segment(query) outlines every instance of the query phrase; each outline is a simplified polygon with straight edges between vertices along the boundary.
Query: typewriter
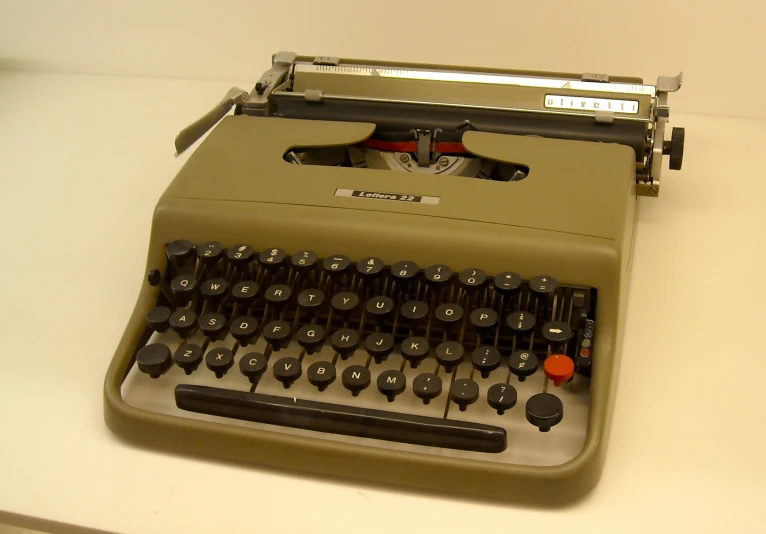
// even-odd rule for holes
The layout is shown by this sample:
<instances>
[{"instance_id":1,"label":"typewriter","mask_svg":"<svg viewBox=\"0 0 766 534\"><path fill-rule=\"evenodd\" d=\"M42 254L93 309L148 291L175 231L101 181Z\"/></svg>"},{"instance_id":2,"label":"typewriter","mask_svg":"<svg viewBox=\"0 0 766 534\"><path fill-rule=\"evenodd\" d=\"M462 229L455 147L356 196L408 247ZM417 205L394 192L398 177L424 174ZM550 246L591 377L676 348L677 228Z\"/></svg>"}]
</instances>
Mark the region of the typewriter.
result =
<instances>
[{"instance_id":1,"label":"typewriter","mask_svg":"<svg viewBox=\"0 0 766 534\"><path fill-rule=\"evenodd\" d=\"M589 492L598 481L606 451L624 324L638 196L658 196L664 155L673 170L682 166L684 130L675 127L667 140L668 94L681 88L682 76L660 77L653 86L635 78L380 62L279 52L251 91L232 88L218 105L176 137L177 154L197 146L158 202L154 213L141 292L104 381L105 422L112 431L135 442L169 452L423 489L542 504L570 502Z\"/></svg>"}]
</instances>

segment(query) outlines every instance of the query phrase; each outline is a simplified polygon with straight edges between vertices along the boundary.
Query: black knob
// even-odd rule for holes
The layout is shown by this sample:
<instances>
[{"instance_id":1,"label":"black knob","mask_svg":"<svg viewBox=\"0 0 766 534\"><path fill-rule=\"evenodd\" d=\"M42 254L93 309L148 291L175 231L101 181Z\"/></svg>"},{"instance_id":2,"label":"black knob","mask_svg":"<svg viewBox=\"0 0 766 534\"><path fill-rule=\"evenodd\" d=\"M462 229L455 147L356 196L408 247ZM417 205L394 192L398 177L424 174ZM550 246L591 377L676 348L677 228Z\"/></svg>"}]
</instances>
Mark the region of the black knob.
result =
<instances>
[{"instance_id":1,"label":"black knob","mask_svg":"<svg viewBox=\"0 0 766 534\"><path fill-rule=\"evenodd\" d=\"M280 248L269 248L264 250L259 254L258 259L259 263L266 269L275 273L287 260L287 254Z\"/></svg>"},{"instance_id":2,"label":"black knob","mask_svg":"<svg viewBox=\"0 0 766 534\"><path fill-rule=\"evenodd\" d=\"M197 315L192 309L178 309L170 315L169 322L170 328L179 334L183 338L188 337L195 329L197 321Z\"/></svg>"},{"instance_id":3,"label":"black knob","mask_svg":"<svg viewBox=\"0 0 766 534\"><path fill-rule=\"evenodd\" d=\"M541 432L545 432L549 431L551 427L559 423L563 418L563 404L557 396L549 393L539 393L534 395L527 401L526 408L526 418L532 424L538 427Z\"/></svg>"},{"instance_id":4,"label":"black knob","mask_svg":"<svg viewBox=\"0 0 766 534\"><path fill-rule=\"evenodd\" d=\"M232 335L242 346L246 346L255 336L258 325L257 319L247 316L242 316L232 321L230 327L230 331Z\"/></svg>"},{"instance_id":5,"label":"black knob","mask_svg":"<svg viewBox=\"0 0 766 534\"><path fill-rule=\"evenodd\" d=\"M500 416L507 410L512 408L517 403L517 391L513 386L503 383L492 385L487 392L487 401L490 407L495 409Z\"/></svg>"},{"instance_id":6,"label":"black knob","mask_svg":"<svg viewBox=\"0 0 766 534\"><path fill-rule=\"evenodd\" d=\"M413 326L423 322L427 318L429 311L429 307L425 302L418 300L410 300L403 304L400 309L400 313L407 323Z\"/></svg>"},{"instance_id":7,"label":"black knob","mask_svg":"<svg viewBox=\"0 0 766 534\"><path fill-rule=\"evenodd\" d=\"M166 247L166 254L169 261L177 267L179 267L185 263L189 258L191 258L194 252L194 247L192 243L185 239L181 239L170 242Z\"/></svg>"},{"instance_id":8,"label":"black knob","mask_svg":"<svg viewBox=\"0 0 766 534\"><path fill-rule=\"evenodd\" d=\"M440 377L432 373L424 373L416 377L413 382L413 391L416 396L422 400L425 405L429 404L431 400L439 396L442 391L442 382Z\"/></svg>"},{"instance_id":9,"label":"black knob","mask_svg":"<svg viewBox=\"0 0 766 534\"><path fill-rule=\"evenodd\" d=\"M149 271L147 276L147 280L150 285L154 287L159 286L162 281L162 274L160 270L155 268Z\"/></svg>"},{"instance_id":10,"label":"black knob","mask_svg":"<svg viewBox=\"0 0 766 534\"><path fill-rule=\"evenodd\" d=\"M433 265L427 268L424 273L424 277L429 285L435 290L440 288L447 287L453 273L449 267L441 264Z\"/></svg>"},{"instance_id":11,"label":"black knob","mask_svg":"<svg viewBox=\"0 0 766 534\"><path fill-rule=\"evenodd\" d=\"M513 294L518 290L523 280L519 274L512 272L502 272L495 276L493 283L495 290L504 295L508 296Z\"/></svg>"},{"instance_id":12,"label":"black knob","mask_svg":"<svg viewBox=\"0 0 766 534\"><path fill-rule=\"evenodd\" d=\"M314 324L309 324L301 327L297 332L296 339L300 346L304 348L307 354L311 355L321 347L325 337L325 330L322 326Z\"/></svg>"},{"instance_id":13,"label":"black knob","mask_svg":"<svg viewBox=\"0 0 766 534\"><path fill-rule=\"evenodd\" d=\"M383 296L376 296L369 299L366 304L366 310L368 314L376 320L381 325L389 315L390 316L395 307L395 303L391 298Z\"/></svg>"},{"instance_id":14,"label":"black knob","mask_svg":"<svg viewBox=\"0 0 766 534\"><path fill-rule=\"evenodd\" d=\"M446 330L450 330L462 322L464 314L464 308L458 304L446 303L437 307L434 314L436 319L443 325Z\"/></svg>"},{"instance_id":15,"label":"black knob","mask_svg":"<svg viewBox=\"0 0 766 534\"><path fill-rule=\"evenodd\" d=\"M383 272L384 266L384 262L379 258L373 257L369 257L359 261L356 265L356 269L361 277L367 280L371 280L377 278Z\"/></svg>"},{"instance_id":16,"label":"black knob","mask_svg":"<svg viewBox=\"0 0 766 534\"><path fill-rule=\"evenodd\" d=\"M334 364L324 361L314 363L307 369L307 377L309 382L313 385L317 387L320 392L325 390L328 386L334 382L336 377L336 372Z\"/></svg>"},{"instance_id":17,"label":"black knob","mask_svg":"<svg viewBox=\"0 0 766 534\"><path fill-rule=\"evenodd\" d=\"M403 358L409 362L412 369L417 368L422 361L428 356L429 350L429 343L427 339L422 337L410 337L402 341L400 349Z\"/></svg>"},{"instance_id":18,"label":"black knob","mask_svg":"<svg viewBox=\"0 0 766 534\"><path fill-rule=\"evenodd\" d=\"M234 361L234 354L230 349L223 347L219 347L210 350L205 357L206 365L209 370L214 372L217 378L221 379L233 365Z\"/></svg>"},{"instance_id":19,"label":"black knob","mask_svg":"<svg viewBox=\"0 0 766 534\"><path fill-rule=\"evenodd\" d=\"M229 262L238 269L241 269L247 266L252 260L254 256L254 250L252 246L245 244L236 244L226 250L226 257Z\"/></svg>"},{"instance_id":20,"label":"black knob","mask_svg":"<svg viewBox=\"0 0 766 534\"><path fill-rule=\"evenodd\" d=\"M267 303L276 310L280 310L288 304L292 296L292 291L291 287L283 284L277 284L269 287L264 293L264 298Z\"/></svg>"},{"instance_id":21,"label":"black knob","mask_svg":"<svg viewBox=\"0 0 766 534\"><path fill-rule=\"evenodd\" d=\"M304 250L295 253L291 257L290 262L293 268L300 273L306 274L313 270L316 266L319 258L315 252L308 250Z\"/></svg>"},{"instance_id":22,"label":"black knob","mask_svg":"<svg viewBox=\"0 0 766 534\"><path fill-rule=\"evenodd\" d=\"M140 349L135 357L140 371L150 375L153 378L158 378L168 370L172 364L172 356L169 349L166 345L159 343L155 343L144 346Z\"/></svg>"},{"instance_id":23,"label":"black knob","mask_svg":"<svg viewBox=\"0 0 766 534\"><path fill-rule=\"evenodd\" d=\"M313 317L321 308L325 300L325 297L323 292L317 289L306 289L299 293L296 300L299 308L310 317Z\"/></svg>"},{"instance_id":24,"label":"black knob","mask_svg":"<svg viewBox=\"0 0 766 534\"><path fill-rule=\"evenodd\" d=\"M202 333L211 340L215 340L220 339L225 330L227 320L224 315L216 312L208 313L200 317L199 322L199 327Z\"/></svg>"},{"instance_id":25,"label":"black knob","mask_svg":"<svg viewBox=\"0 0 766 534\"><path fill-rule=\"evenodd\" d=\"M180 346L176 351L174 355L174 361L180 368L184 370L185 374L189 375L197 369L202 360L203 354L202 348L196 344L187 343Z\"/></svg>"},{"instance_id":26,"label":"black knob","mask_svg":"<svg viewBox=\"0 0 766 534\"><path fill-rule=\"evenodd\" d=\"M476 348L472 354L472 366L481 373L482 378L488 378L491 372L499 367L501 362L501 355L498 350L491 346L481 346Z\"/></svg>"},{"instance_id":27,"label":"black knob","mask_svg":"<svg viewBox=\"0 0 766 534\"><path fill-rule=\"evenodd\" d=\"M184 306L190 301L197 288L197 279L192 275L179 275L172 279L170 286L175 304L179 306Z\"/></svg>"},{"instance_id":28,"label":"black knob","mask_svg":"<svg viewBox=\"0 0 766 534\"><path fill-rule=\"evenodd\" d=\"M267 368L268 363L265 354L254 352L242 356L239 363L239 367L242 374L249 379L252 384L257 384Z\"/></svg>"},{"instance_id":29,"label":"black knob","mask_svg":"<svg viewBox=\"0 0 766 534\"><path fill-rule=\"evenodd\" d=\"M368 353L378 364L383 362L394 349L394 339L392 334L376 332L369 335L365 341L365 348Z\"/></svg>"},{"instance_id":30,"label":"black knob","mask_svg":"<svg viewBox=\"0 0 766 534\"><path fill-rule=\"evenodd\" d=\"M302 375L301 363L298 359L291 357L280 358L274 365L273 370L275 378L282 383L285 389L288 389L294 381L298 379Z\"/></svg>"},{"instance_id":31,"label":"black knob","mask_svg":"<svg viewBox=\"0 0 766 534\"><path fill-rule=\"evenodd\" d=\"M511 329L514 334L522 334L528 332L533 329L536 323L535 317L531 312L521 311L517 311L509 314L506 319L507 326Z\"/></svg>"},{"instance_id":32,"label":"black knob","mask_svg":"<svg viewBox=\"0 0 766 534\"><path fill-rule=\"evenodd\" d=\"M355 330L347 329L340 329L333 333L331 340L331 344L333 348L340 356L342 360L345 360L355 352L359 345L359 335Z\"/></svg>"},{"instance_id":33,"label":"black knob","mask_svg":"<svg viewBox=\"0 0 766 534\"><path fill-rule=\"evenodd\" d=\"M397 370L386 370L379 374L377 380L377 385L379 392L386 396L389 402L393 402L397 396L405 390L406 386L406 378L404 374Z\"/></svg>"},{"instance_id":34,"label":"black knob","mask_svg":"<svg viewBox=\"0 0 766 534\"><path fill-rule=\"evenodd\" d=\"M547 297L552 295L556 290L558 286L557 280L553 277L549 275L542 275L532 278L529 282L529 287L534 294L539 297Z\"/></svg>"},{"instance_id":35,"label":"black knob","mask_svg":"<svg viewBox=\"0 0 766 534\"><path fill-rule=\"evenodd\" d=\"M360 392L367 388L370 384L371 380L371 376L370 372L366 367L359 365L348 366L343 372L342 377L343 386L351 392L353 396L358 396Z\"/></svg>"},{"instance_id":36,"label":"black knob","mask_svg":"<svg viewBox=\"0 0 766 534\"><path fill-rule=\"evenodd\" d=\"M444 367L446 372L451 373L454 367L462 362L464 357L464 348L460 343L453 341L447 341L437 345L435 352L436 360Z\"/></svg>"},{"instance_id":37,"label":"black knob","mask_svg":"<svg viewBox=\"0 0 766 534\"><path fill-rule=\"evenodd\" d=\"M204 299L213 304L220 302L221 298L227 293L229 285L223 278L213 278L202 283L200 287L200 293Z\"/></svg>"},{"instance_id":38,"label":"black knob","mask_svg":"<svg viewBox=\"0 0 766 534\"><path fill-rule=\"evenodd\" d=\"M486 283L488 278L486 272L480 269L474 268L469 268L460 272L458 277L460 285L469 293L482 288Z\"/></svg>"},{"instance_id":39,"label":"black knob","mask_svg":"<svg viewBox=\"0 0 766 534\"><path fill-rule=\"evenodd\" d=\"M146 316L146 322L148 327L154 331L159 332L165 332L169 326L169 319L172 312L168 307L162 306L158 306L149 311L149 312Z\"/></svg>"},{"instance_id":40,"label":"black knob","mask_svg":"<svg viewBox=\"0 0 766 534\"><path fill-rule=\"evenodd\" d=\"M456 403L461 411L465 411L468 405L472 404L478 400L479 394L479 387L477 383L469 379L458 379L453 382L450 388L449 396L452 401Z\"/></svg>"},{"instance_id":41,"label":"black knob","mask_svg":"<svg viewBox=\"0 0 766 534\"><path fill-rule=\"evenodd\" d=\"M253 280L248 280L239 282L233 286L231 293L232 296L240 306L247 307L254 301L258 294L258 286Z\"/></svg>"},{"instance_id":42,"label":"black knob","mask_svg":"<svg viewBox=\"0 0 766 534\"><path fill-rule=\"evenodd\" d=\"M338 280L342 275L346 273L352 261L347 256L338 254L340 255L332 255L324 259L322 266L323 270L334 280Z\"/></svg>"},{"instance_id":43,"label":"black knob","mask_svg":"<svg viewBox=\"0 0 766 534\"><path fill-rule=\"evenodd\" d=\"M197 256L199 260L208 265L213 265L219 261L223 257L224 251L224 247L220 242L214 241L208 241L197 247Z\"/></svg>"},{"instance_id":44,"label":"black knob","mask_svg":"<svg viewBox=\"0 0 766 534\"><path fill-rule=\"evenodd\" d=\"M411 283L415 281L420 270L419 266L414 261L401 261L392 265L390 269L393 279L397 284L400 289L405 289L411 287Z\"/></svg>"},{"instance_id":45,"label":"black knob","mask_svg":"<svg viewBox=\"0 0 766 534\"><path fill-rule=\"evenodd\" d=\"M354 311L359 305L359 298L355 293L347 292L342 292L333 296L331 303L334 313L341 317L344 321L350 318Z\"/></svg>"},{"instance_id":46,"label":"black knob","mask_svg":"<svg viewBox=\"0 0 766 534\"><path fill-rule=\"evenodd\" d=\"M291 325L284 321L270 321L263 329L263 337L272 347L274 351L278 351L289 342L291 335Z\"/></svg>"},{"instance_id":47,"label":"black knob","mask_svg":"<svg viewBox=\"0 0 766 534\"><path fill-rule=\"evenodd\" d=\"M471 312L469 318L470 322L479 333L483 334L495 328L498 322L498 316L497 312L490 308L477 308Z\"/></svg>"},{"instance_id":48,"label":"black knob","mask_svg":"<svg viewBox=\"0 0 766 534\"><path fill-rule=\"evenodd\" d=\"M671 140L663 142L663 155L670 155L669 162L669 168L672 170L681 170L683 159L685 136L685 128L673 127L671 134Z\"/></svg>"},{"instance_id":49,"label":"black knob","mask_svg":"<svg viewBox=\"0 0 766 534\"><path fill-rule=\"evenodd\" d=\"M526 377L530 376L536 372L538 367L538 358L533 351L517 350L509 358L509 366L512 373L517 376L520 382L525 381Z\"/></svg>"}]
</instances>

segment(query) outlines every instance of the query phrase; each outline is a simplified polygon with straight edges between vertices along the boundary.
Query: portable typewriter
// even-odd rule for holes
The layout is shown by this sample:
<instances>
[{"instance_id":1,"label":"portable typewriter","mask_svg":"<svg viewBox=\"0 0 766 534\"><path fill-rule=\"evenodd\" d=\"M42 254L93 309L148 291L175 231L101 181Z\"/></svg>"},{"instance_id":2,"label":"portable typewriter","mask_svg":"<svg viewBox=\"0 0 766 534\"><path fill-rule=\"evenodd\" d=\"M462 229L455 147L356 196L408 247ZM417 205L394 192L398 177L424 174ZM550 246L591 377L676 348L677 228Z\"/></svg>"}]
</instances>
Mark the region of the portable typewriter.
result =
<instances>
[{"instance_id":1,"label":"portable typewriter","mask_svg":"<svg viewBox=\"0 0 766 534\"><path fill-rule=\"evenodd\" d=\"M557 503L581 497L597 483L604 458L625 315L637 195L657 196L664 154L673 170L682 168L683 129L665 139L669 93L679 89L682 77L660 77L654 86L635 78L495 70L298 56L279 52L251 92L232 89L221 103L176 138L177 152L187 150L211 128L159 201L153 218L144 285L105 380L105 420L114 432L162 450L507 500Z\"/></svg>"}]
</instances>

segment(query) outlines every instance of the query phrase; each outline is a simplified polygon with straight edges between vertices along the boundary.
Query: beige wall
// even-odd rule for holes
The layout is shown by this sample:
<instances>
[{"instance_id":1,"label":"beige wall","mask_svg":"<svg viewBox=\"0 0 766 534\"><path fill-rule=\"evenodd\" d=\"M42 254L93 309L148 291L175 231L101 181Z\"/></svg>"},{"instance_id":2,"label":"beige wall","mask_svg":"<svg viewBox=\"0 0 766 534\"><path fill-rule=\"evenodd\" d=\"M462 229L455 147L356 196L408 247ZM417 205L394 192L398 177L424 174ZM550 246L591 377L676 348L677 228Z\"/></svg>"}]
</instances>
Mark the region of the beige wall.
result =
<instances>
[{"instance_id":1,"label":"beige wall","mask_svg":"<svg viewBox=\"0 0 766 534\"><path fill-rule=\"evenodd\" d=\"M762 65L766 44L766 2L739 0L660 1L556 0L521 1L443 0L428 3L424 0L394 1L295 0L289 1L227 0L208 2L189 0L0 0L0 67L217 79L252 84L268 64L270 54L283 48L301 53L552 70L583 71L642 76L653 83L657 75L685 72L685 88L671 100L672 110L766 118L766 75Z\"/></svg>"}]
</instances>

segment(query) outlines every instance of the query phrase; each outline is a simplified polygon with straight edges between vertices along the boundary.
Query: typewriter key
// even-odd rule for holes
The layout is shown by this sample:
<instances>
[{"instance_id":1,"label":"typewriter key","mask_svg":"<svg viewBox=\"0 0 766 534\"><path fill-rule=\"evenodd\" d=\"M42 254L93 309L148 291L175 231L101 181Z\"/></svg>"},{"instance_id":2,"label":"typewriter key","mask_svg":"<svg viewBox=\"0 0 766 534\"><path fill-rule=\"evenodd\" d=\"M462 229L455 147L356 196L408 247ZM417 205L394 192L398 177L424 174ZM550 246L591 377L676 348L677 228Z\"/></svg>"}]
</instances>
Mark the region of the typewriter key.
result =
<instances>
[{"instance_id":1,"label":"typewriter key","mask_svg":"<svg viewBox=\"0 0 766 534\"><path fill-rule=\"evenodd\" d=\"M529 376L535 373L538 367L538 359L534 352L521 350L518 350L509 356L509 367L512 373L517 376L520 382L523 382Z\"/></svg>"},{"instance_id":2,"label":"typewriter key","mask_svg":"<svg viewBox=\"0 0 766 534\"><path fill-rule=\"evenodd\" d=\"M311 317L315 315L322 306L325 299L324 293L317 289L307 289L300 292L297 297L297 305L301 310Z\"/></svg>"},{"instance_id":3,"label":"typewriter key","mask_svg":"<svg viewBox=\"0 0 766 534\"><path fill-rule=\"evenodd\" d=\"M242 374L249 379L252 384L257 384L267 367L268 362L264 354L256 352L246 354L240 358L239 367Z\"/></svg>"},{"instance_id":4,"label":"typewriter key","mask_svg":"<svg viewBox=\"0 0 766 534\"><path fill-rule=\"evenodd\" d=\"M566 343L571 336L571 329L567 323L559 321L549 321L543 325L541 332L544 339L550 344L556 346L560 346Z\"/></svg>"},{"instance_id":5,"label":"typewriter key","mask_svg":"<svg viewBox=\"0 0 766 534\"><path fill-rule=\"evenodd\" d=\"M487 275L483 270L474 268L462 270L458 276L459 283L466 291L471 292L481 288L487 283Z\"/></svg>"},{"instance_id":6,"label":"typewriter key","mask_svg":"<svg viewBox=\"0 0 766 534\"><path fill-rule=\"evenodd\" d=\"M254 250L252 246L245 244L236 244L226 250L226 258L232 265L239 269L241 269L246 266L251 262L254 256Z\"/></svg>"},{"instance_id":7,"label":"typewriter key","mask_svg":"<svg viewBox=\"0 0 766 534\"><path fill-rule=\"evenodd\" d=\"M243 346L246 346L255 336L258 326L258 322L255 318L247 316L242 316L232 321L230 327L230 332L235 339Z\"/></svg>"},{"instance_id":8,"label":"typewriter key","mask_svg":"<svg viewBox=\"0 0 766 534\"><path fill-rule=\"evenodd\" d=\"M424 359L428 356L429 350L429 343L427 339L422 337L410 337L402 341L400 349L403 358L409 362L412 369L417 368L422 361Z\"/></svg>"},{"instance_id":9,"label":"typewriter key","mask_svg":"<svg viewBox=\"0 0 766 534\"><path fill-rule=\"evenodd\" d=\"M463 308L458 304L447 303L439 306L435 311L435 318L439 321L447 328L451 327L462 322L464 314Z\"/></svg>"},{"instance_id":10,"label":"typewriter key","mask_svg":"<svg viewBox=\"0 0 766 534\"><path fill-rule=\"evenodd\" d=\"M497 410L498 415L503 415L505 411L510 409L516 405L517 399L517 390L511 385L503 383L492 385L487 392L487 401L489 406Z\"/></svg>"},{"instance_id":11,"label":"typewriter key","mask_svg":"<svg viewBox=\"0 0 766 534\"><path fill-rule=\"evenodd\" d=\"M220 242L214 241L208 241L197 247L196 253L199 260L207 265L213 265L223 258L224 248Z\"/></svg>"},{"instance_id":12,"label":"typewriter key","mask_svg":"<svg viewBox=\"0 0 766 534\"><path fill-rule=\"evenodd\" d=\"M491 346L480 346L473 351L472 356L472 364L474 368L481 373L482 378L488 378L491 372L499 367L501 362L501 354L497 349Z\"/></svg>"},{"instance_id":13,"label":"typewriter key","mask_svg":"<svg viewBox=\"0 0 766 534\"><path fill-rule=\"evenodd\" d=\"M230 349L223 347L218 347L210 350L205 357L206 365L209 370L214 372L217 378L222 378L233 365L234 361L234 357L233 353Z\"/></svg>"},{"instance_id":14,"label":"typewriter key","mask_svg":"<svg viewBox=\"0 0 766 534\"><path fill-rule=\"evenodd\" d=\"M238 304L245 307L249 306L255 299L258 293L258 286L253 280L247 280L239 282L233 286L231 293L232 296Z\"/></svg>"},{"instance_id":15,"label":"typewriter key","mask_svg":"<svg viewBox=\"0 0 766 534\"><path fill-rule=\"evenodd\" d=\"M215 278L203 282L200 287L200 292L203 298L212 302L217 302L228 290L228 284L223 278Z\"/></svg>"},{"instance_id":16,"label":"typewriter key","mask_svg":"<svg viewBox=\"0 0 766 534\"><path fill-rule=\"evenodd\" d=\"M456 403L461 411L466 411L467 406L476 402L479 397L479 387L477 383L469 379L458 379L453 382L450 388L449 395L450 400Z\"/></svg>"},{"instance_id":17,"label":"typewriter key","mask_svg":"<svg viewBox=\"0 0 766 534\"><path fill-rule=\"evenodd\" d=\"M185 374L189 375L197 369L202 360L203 354L202 348L199 345L190 343L185 343L177 349L174 355L174 360L177 366L184 370Z\"/></svg>"},{"instance_id":18,"label":"typewriter key","mask_svg":"<svg viewBox=\"0 0 766 534\"><path fill-rule=\"evenodd\" d=\"M333 333L331 337L331 343L332 347L340 356L342 360L345 360L352 355L359 345L359 335L355 330L349 329L340 329Z\"/></svg>"},{"instance_id":19,"label":"typewriter key","mask_svg":"<svg viewBox=\"0 0 766 534\"><path fill-rule=\"evenodd\" d=\"M172 313L169 319L170 328L179 334L183 338L188 337L195 329L197 321L197 315L192 309L179 309Z\"/></svg>"},{"instance_id":20,"label":"typewriter key","mask_svg":"<svg viewBox=\"0 0 766 534\"><path fill-rule=\"evenodd\" d=\"M299 345L305 349L307 354L311 355L320 348L324 340L325 334L325 330L322 326L314 324L301 326L297 333L296 338Z\"/></svg>"},{"instance_id":21,"label":"typewriter key","mask_svg":"<svg viewBox=\"0 0 766 534\"><path fill-rule=\"evenodd\" d=\"M391 298L382 296L377 296L369 299L366 304L366 312L380 324L389 316L394 309L395 305L393 300Z\"/></svg>"},{"instance_id":22,"label":"typewriter key","mask_svg":"<svg viewBox=\"0 0 766 534\"><path fill-rule=\"evenodd\" d=\"M291 287L283 284L277 284L269 287L264 293L264 298L268 304L275 309L280 310L289 302L292 296L292 291Z\"/></svg>"},{"instance_id":23,"label":"typewriter key","mask_svg":"<svg viewBox=\"0 0 766 534\"><path fill-rule=\"evenodd\" d=\"M273 350L278 351L288 343L291 336L291 327L288 322L276 320L278 321L271 321L264 327L263 332L264 339L272 346Z\"/></svg>"},{"instance_id":24,"label":"typewriter key","mask_svg":"<svg viewBox=\"0 0 766 534\"><path fill-rule=\"evenodd\" d=\"M331 362L315 362L307 369L307 377L309 382L313 385L317 387L320 392L325 390L328 386L334 382L336 377L336 371L334 366Z\"/></svg>"},{"instance_id":25,"label":"typewriter key","mask_svg":"<svg viewBox=\"0 0 766 534\"><path fill-rule=\"evenodd\" d=\"M388 402L393 402L397 396L406 389L406 378L404 374L397 370L386 370L379 374L377 380L378 391L387 397Z\"/></svg>"},{"instance_id":26,"label":"typewriter key","mask_svg":"<svg viewBox=\"0 0 766 534\"><path fill-rule=\"evenodd\" d=\"M347 271L351 263L350 259L344 255L332 255L324 259L322 266L324 271L330 275L333 279L337 279Z\"/></svg>"},{"instance_id":27,"label":"typewriter key","mask_svg":"<svg viewBox=\"0 0 766 534\"><path fill-rule=\"evenodd\" d=\"M413 382L413 391L415 395L423 401L423 404L428 405L430 401L439 396L442 391L442 379L433 373L425 373L417 376Z\"/></svg>"},{"instance_id":28,"label":"typewriter key","mask_svg":"<svg viewBox=\"0 0 766 534\"><path fill-rule=\"evenodd\" d=\"M513 272L502 272L495 276L493 282L496 291L506 296L511 295L517 291L521 285L522 281L521 276Z\"/></svg>"},{"instance_id":29,"label":"typewriter key","mask_svg":"<svg viewBox=\"0 0 766 534\"><path fill-rule=\"evenodd\" d=\"M384 268L384 263L381 259L373 257L369 257L359 261L356 265L356 270L359 274L361 276L366 279L373 279L379 276L382 272Z\"/></svg>"},{"instance_id":30,"label":"typewriter key","mask_svg":"<svg viewBox=\"0 0 766 534\"><path fill-rule=\"evenodd\" d=\"M462 362L464 358L464 348L460 343L453 341L448 341L442 343L437 346L435 351L436 359L445 369L447 373L452 372L454 367Z\"/></svg>"},{"instance_id":31,"label":"typewriter key","mask_svg":"<svg viewBox=\"0 0 766 534\"><path fill-rule=\"evenodd\" d=\"M149 312L146 316L146 322L148 327L152 330L158 332L165 332L169 326L169 319L172 312L167 306L158 306L149 311Z\"/></svg>"},{"instance_id":32,"label":"typewriter key","mask_svg":"<svg viewBox=\"0 0 766 534\"><path fill-rule=\"evenodd\" d=\"M534 294L541 297L552 295L558 287L558 282L554 277L547 275L540 275L531 279L529 283L529 287Z\"/></svg>"},{"instance_id":33,"label":"typewriter key","mask_svg":"<svg viewBox=\"0 0 766 534\"><path fill-rule=\"evenodd\" d=\"M309 250L304 250L295 253L291 257L290 262L293 268L294 268L299 272L303 274L307 273L314 269L318 262L318 258L317 254Z\"/></svg>"},{"instance_id":34,"label":"typewriter key","mask_svg":"<svg viewBox=\"0 0 766 534\"><path fill-rule=\"evenodd\" d=\"M526 408L526 419L532 424L538 427L541 432L545 432L549 431L551 427L559 423L563 418L563 404L557 396L549 393L539 393L534 395L527 401Z\"/></svg>"},{"instance_id":35,"label":"typewriter key","mask_svg":"<svg viewBox=\"0 0 766 534\"><path fill-rule=\"evenodd\" d=\"M470 322L478 332L483 333L495 327L498 321L498 316L497 312L489 308L477 308L471 312L469 318Z\"/></svg>"},{"instance_id":36,"label":"typewriter key","mask_svg":"<svg viewBox=\"0 0 766 534\"><path fill-rule=\"evenodd\" d=\"M368 353L374 360L378 364L382 363L393 350L394 348L394 339L391 334L378 332L369 335L365 341L365 348Z\"/></svg>"},{"instance_id":37,"label":"typewriter key","mask_svg":"<svg viewBox=\"0 0 766 534\"><path fill-rule=\"evenodd\" d=\"M346 320L352 315L354 310L359 306L359 298L355 293L347 292L342 292L333 296L331 300L331 305L335 313L343 319Z\"/></svg>"},{"instance_id":38,"label":"typewriter key","mask_svg":"<svg viewBox=\"0 0 766 534\"><path fill-rule=\"evenodd\" d=\"M425 302L417 300L411 300L403 304L400 309L400 313L407 323L413 326L423 322L427 318L429 311L429 307Z\"/></svg>"},{"instance_id":39,"label":"typewriter key","mask_svg":"<svg viewBox=\"0 0 766 534\"><path fill-rule=\"evenodd\" d=\"M413 281L420 270L417 264L412 261L401 261L392 265L390 269L393 279L401 285L406 285Z\"/></svg>"},{"instance_id":40,"label":"typewriter key","mask_svg":"<svg viewBox=\"0 0 766 534\"><path fill-rule=\"evenodd\" d=\"M197 279L192 275L179 275L172 279L170 286L173 297L176 305L182 306L188 304L197 288Z\"/></svg>"},{"instance_id":41,"label":"typewriter key","mask_svg":"<svg viewBox=\"0 0 766 534\"><path fill-rule=\"evenodd\" d=\"M189 258L191 258L194 252L194 247L192 243L185 239L181 239L170 242L166 247L166 254L169 261L177 267L179 267L185 263Z\"/></svg>"},{"instance_id":42,"label":"typewriter key","mask_svg":"<svg viewBox=\"0 0 766 534\"><path fill-rule=\"evenodd\" d=\"M287 260L287 254L280 248L269 248L264 250L259 254L258 259L259 263L264 266L267 270L274 272L278 270Z\"/></svg>"},{"instance_id":43,"label":"typewriter key","mask_svg":"<svg viewBox=\"0 0 766 534\"><path fill-rule=\"evenodd\" d=\"M154 343L146 345L139 350L136 356L136 360L139 370L149 375L153 378L158 378L168 370L172 364L172 358L169 347L161 343Z\"/></svg>"},{"instance_id":44,"label":"typewriter key","mask_svg":"<svg viewBox=\"0 0 766 534\"><path fill-rule=\"evenodd\" d=\"M429 267L425 270L424 275L425 280L435 289L448 285L453 273L449 266L438 264Z\"/></svg>"},{"instance_id":45,"label":"typewriter key","mask_svg":"<svg viewBox=\"0 0 766 534\"><path fill-rule=\"evenodd\" d=\"M292 357L285 357L280 359L274 364L273 371L275 378L282 383L285 389L288 389L302 374L301 362L297 359Z\"/></svg>"},{"instance_id":46,"label":"typewriter key","mask_svg":"<svg viewBox=\"0 0 766 534\"><path fill-rule=\"evenodd\" d=\"M536 323L536 319L532 313L523 311L517 311L509 314L506 319L507 326L512 330L514 334L522 334L531 331L534 327Z\"/></svg>"},{"instance_id":47,"label":"typewriter key","mask_svg":"<svg viewBox=\"0 0 766 534\"><path fill-rule=\"evenodd\" d=\"M558 354L553 354L545 359L543 366L546 377L553 381L554 385L558 387L559 386L573 377L575 369L574 361L566 355Z\"/></svg>"},{"instance_id":48,"label":"typewriter key","mask_svg":"<svg viewBox=\"0 0 766 534\"><path fill-rule=\"evenodd\" d=\"M342 385L351 392L353 396L358 396L360 392L367 388L370 384L371 380L371 375L369 370L365 366L357 365L346 367L342 374Z\"/></svg>"},{"instance_id":49,"label":"typewriter key","mask_svg":"<svg viewBox=\"0 0 766 534\"><path fill-rule=\"evenodd\" d=\"M222 314L215 312L211 313L208 313L200 317L199 322L199 327L203 334L212 340L219 339L224 331L227 323L226 317Z\"/></svg>"}]
</instances>

